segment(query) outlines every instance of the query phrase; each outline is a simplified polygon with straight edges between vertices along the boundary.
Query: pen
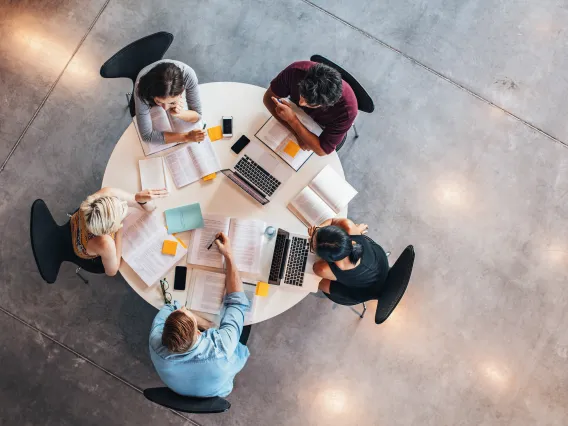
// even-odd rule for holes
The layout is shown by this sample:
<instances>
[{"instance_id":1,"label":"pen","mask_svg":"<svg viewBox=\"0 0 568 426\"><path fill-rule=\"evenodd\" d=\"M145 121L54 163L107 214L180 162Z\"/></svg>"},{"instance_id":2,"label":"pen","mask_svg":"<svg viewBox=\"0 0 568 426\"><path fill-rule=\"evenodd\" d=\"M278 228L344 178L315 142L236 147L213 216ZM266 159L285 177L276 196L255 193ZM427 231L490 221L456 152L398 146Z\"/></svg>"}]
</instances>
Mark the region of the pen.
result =
<instances>
[{"instance_id":1,"label":"pen","mask_svg":"<svg viewBox=\"0 0 568 426\"><path fill-rule=\"evenodd\" d=\"M211 243L208 247L207 250L210 250L213 245L215 242L215 241L219 239L217 236Z\"/></svg>"},{"instance_id":2,"label":"pen","mask_svg":"<svg viewBox=\"0 0 568 426\"><path fill-rule=\"evenodd\" d=\"M206 123L204 122L202 130L204 131L206 127ZM201 141L199 141L198 143L199 145Z\"/></svg>"}]
</instances>

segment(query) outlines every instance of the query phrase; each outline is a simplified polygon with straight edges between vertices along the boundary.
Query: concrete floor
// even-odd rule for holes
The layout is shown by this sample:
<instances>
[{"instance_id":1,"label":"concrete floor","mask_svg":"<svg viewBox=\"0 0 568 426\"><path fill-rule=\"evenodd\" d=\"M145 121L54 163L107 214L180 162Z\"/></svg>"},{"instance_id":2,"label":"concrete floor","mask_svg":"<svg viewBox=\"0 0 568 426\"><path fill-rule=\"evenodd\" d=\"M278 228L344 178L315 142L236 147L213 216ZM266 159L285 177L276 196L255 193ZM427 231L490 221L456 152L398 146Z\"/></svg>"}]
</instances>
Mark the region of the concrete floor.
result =
<instances>
[{"instance_id":1,"label":"concrete floor","mask_svg":"<svg viewBox=\"0 0 568 426\"><path fill-rule=\"evenodd\" d=\"M51 0L0 3L0 224L0 265L2 288L0 295L0 425L110 425L143 424L176 425L566 425L568 416L568 232L562 221L568 214L568 126L566 34L568 7L560 0L382 0L253 1ZM280 316L255 327L249 343L253 357L237 378L230 412L219 415L182 417L146 401L138 390L160 384L147 355L147 336L155 310L138 297L120 277L92 276L88 287L75 277L73 267L64 264L56 285L45 285L35 268L28 238L29 209L34 199L43 197L60 222L89 194L98 188L112 148L129 123L124 94L132 88L127 80L101 80L97 70L108 57L131 41L161 29L176 35L168 56L191 64L201 81L239 81L264 86L287 63L319 53L345 65L368 88L378 107L373 114L358 116L359 140L348 143L340 154L348 180L361 192L350 205L350 217L370 224L370 235L397 256L407 244L414 244L418 257L409 290L391 320L377 327L370 316L360 320L351 310L314 295Z\"/></svg>"}]
</instances>

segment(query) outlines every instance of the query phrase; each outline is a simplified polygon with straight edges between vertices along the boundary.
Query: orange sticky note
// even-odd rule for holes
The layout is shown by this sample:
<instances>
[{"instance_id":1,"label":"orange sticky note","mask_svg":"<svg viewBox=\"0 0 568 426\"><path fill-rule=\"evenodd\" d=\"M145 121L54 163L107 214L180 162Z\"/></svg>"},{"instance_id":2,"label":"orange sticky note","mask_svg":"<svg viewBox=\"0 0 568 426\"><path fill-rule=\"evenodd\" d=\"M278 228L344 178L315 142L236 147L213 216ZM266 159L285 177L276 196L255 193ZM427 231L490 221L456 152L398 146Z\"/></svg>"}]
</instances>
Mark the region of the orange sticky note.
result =
<instances>
[{"instance_id":1,"label":"orange sticky note","mask_svg":"<svg viewBox=\"0 0 568 426\"><path fill-rule=\"evenodd\" d=\"M299 145L294 142L295 141L289 140L288 143L284 149L284 152L291 156L291 157L295 157L299 151L300 149Z\"/></svg>"},{"instance_id":2,"label":"orange sticky note","mask_svg":"<svg viewBox=\"0 0 568 426\"><path fill-rule=\"evenodd\" d=\"M216 177L216 173L212 173L208 175L207 175L202 178L204 182L205 181L208 181L214 179Z\"/></svg>"},{"instance_id":3,"label":"orange sticky note","mask_svg":"<svg viewBox=\"0 0 568 426\"><path fill-rule=\"evenodd\" d=\"M177 249L178 242L177 241L165 240L163 244L162 251L162 253L168 255L175 256Z\"/></svg>"},{"instance_id":4,"label":"orange sticky note","mask_svg":"<svg viewBox=\"0 0 568 426\"><path fill-rule=\"evenodd\" d=\"M255 294L262 297L268 296L269 289L269 285L268 283L259 281L257 284Z\"/></svg>"},{"instance_id":5,"label":"orange sticky note","mask_svg":"<svg viewBox=\"0 0 568 426\"><path fill-rule=\"evenodd\" d=\"M209 137L212 142L222 139L223 135L221 126L217 126L209 128L207 130Z\"/></svg>"}]
</instances>

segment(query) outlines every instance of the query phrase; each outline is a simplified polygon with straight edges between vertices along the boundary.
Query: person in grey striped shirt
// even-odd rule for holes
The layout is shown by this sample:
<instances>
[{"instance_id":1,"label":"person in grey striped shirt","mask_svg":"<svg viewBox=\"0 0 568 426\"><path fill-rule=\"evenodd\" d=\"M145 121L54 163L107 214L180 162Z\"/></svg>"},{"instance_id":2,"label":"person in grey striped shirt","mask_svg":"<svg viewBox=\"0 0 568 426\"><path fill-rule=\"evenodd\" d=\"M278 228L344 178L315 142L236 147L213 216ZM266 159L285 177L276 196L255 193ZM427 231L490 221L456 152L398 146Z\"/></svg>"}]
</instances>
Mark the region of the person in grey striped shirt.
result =
<instances>
[{"instance_id":1,"label":"person in grey striped shirt","mask_svg":"<svg viewBox=\"0 0 568 426\"><path fill-rule=\"evenodd\" d=\"M137 124L142 139L146 142L159 142L163 143L184 142L198 142L203 141L206 133L202 130L194 130L182 133L154 130L150 110L154 106L161 107L171 116L187 122L197 122L201 117L201 105L199 97L198 82L197 76L192 68L181 62L173 60L160 60L149 65L141 70L136 81L134 91L134 98ZM184 92L188 110L184 108L183 96Z\"/></svg>"}]
</instances>

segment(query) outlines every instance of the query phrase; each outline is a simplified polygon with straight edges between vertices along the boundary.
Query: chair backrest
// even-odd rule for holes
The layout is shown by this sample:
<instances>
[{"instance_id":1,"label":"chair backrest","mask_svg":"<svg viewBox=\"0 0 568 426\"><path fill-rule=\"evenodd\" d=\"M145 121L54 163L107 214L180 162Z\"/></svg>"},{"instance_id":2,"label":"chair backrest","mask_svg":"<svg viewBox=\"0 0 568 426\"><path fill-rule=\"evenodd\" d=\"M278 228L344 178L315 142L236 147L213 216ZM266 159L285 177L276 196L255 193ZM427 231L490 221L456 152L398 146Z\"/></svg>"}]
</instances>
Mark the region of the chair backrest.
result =
<instances>
[{"instance_id":1,"label":"chair backrest","mask_svg":"<svg viewBox=\"0 0 568 426\"><path fill-rule=\"evenodd\" d=\"M413 267L415 256L414 246L410 245L403 252L389 271L386 281L378 298L378 302L375 317L376 324L381 324L390 316L400 301L405 292L409 282Z\"/></svg>"},{"instance_id":2,"label":"chair backrest","mask_svg":"<svg viewBox=\"0 0 568 426\"><path fill-rule=\"evenodd\" d=\"M144 395L148 400L168 408L178 411L189 413L207 414L210 413L219 413L228 411L231 405L228 401L221 397L201 398L182 396L165 387L151 388L143 390Z\"/></svg>"},{"instance_id":3,"label":"chair backrest","mask_svg":"<svg viewBox=\"0 0 568 426\"><path fill-rule=\"evenodd\" d=\"M323 56L317 54L310 57L310 61L321 63L329 66L337 70L345 81L351 86L357 99L359 110L368 113L372 113L374 110L374 103L371 97L358 81L349 73L341 67Z\"/></svg>"},{"instance_id":4,"label":"chair backrest","mask_svg":"<svg viewBox=\"0 0 568 426\"><path fill-rule=\"evenodd\" d=\"M104 78L130 78L134 84L137 76L143 68L152 63L161 60L171 44L174 38L172 34L167 32L158 32L133 42L123 48L115 54L103 64L100 70L100 75Z\"/></svg>"},{"instance_id":5,"label":"chair backrest","mask_svg":"<svg viewBox=\"0 0 568 426\"><path fill-rule=\"evenodd\" d=\"M37 199L33 204L31 209L30 230L31 245L36 263L41 276L49 284L55 283L61 264L65 259L67 249L64 244L70 244L70 235L68 240L62 237L61 229L54 220L47 206L43 200Z\"/></svg>"}]
</instances>

